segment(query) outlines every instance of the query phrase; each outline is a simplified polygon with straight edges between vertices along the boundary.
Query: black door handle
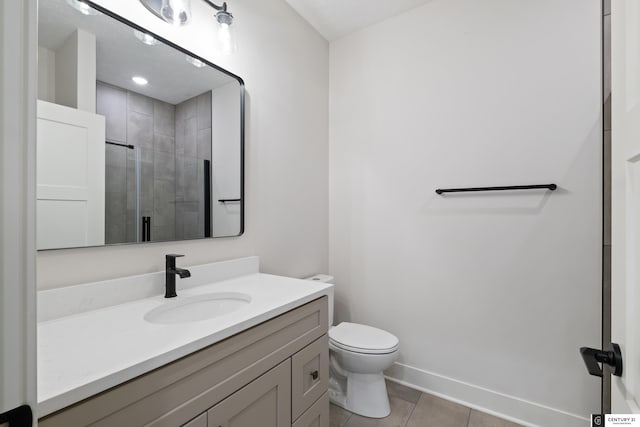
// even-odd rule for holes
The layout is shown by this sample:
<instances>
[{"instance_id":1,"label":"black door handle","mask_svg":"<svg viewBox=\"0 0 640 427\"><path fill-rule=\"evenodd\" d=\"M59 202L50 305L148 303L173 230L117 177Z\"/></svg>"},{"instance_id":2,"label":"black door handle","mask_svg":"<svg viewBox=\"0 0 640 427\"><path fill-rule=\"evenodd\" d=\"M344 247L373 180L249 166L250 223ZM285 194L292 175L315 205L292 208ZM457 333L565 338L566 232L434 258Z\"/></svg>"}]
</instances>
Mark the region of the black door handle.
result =
<instances>
[{"instance_id":1,"label":"black door handle","mask_svg":"<svg viewBox=\"0 0 640 427\"><path fill-rule=\"evenodd\" d=\"M621 376L623 371L622 354L619 345L615 343L611 343L606 350L601 350L585 347L580 348L580 352L590 375L601 377L603 376L603 371L599 364L600 363L606 364L613 368L611 373L616 376Z\"/></svg>"}]
</instances>

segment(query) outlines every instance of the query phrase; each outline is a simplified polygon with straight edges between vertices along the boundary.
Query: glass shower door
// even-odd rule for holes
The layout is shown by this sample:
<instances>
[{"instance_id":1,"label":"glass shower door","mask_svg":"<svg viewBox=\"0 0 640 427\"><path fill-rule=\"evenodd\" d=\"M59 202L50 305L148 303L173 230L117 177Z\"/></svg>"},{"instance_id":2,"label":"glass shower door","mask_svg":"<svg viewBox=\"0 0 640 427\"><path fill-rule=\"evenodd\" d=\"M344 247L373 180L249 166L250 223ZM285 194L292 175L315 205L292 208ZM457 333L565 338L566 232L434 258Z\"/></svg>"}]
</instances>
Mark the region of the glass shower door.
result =
<instances>
[{"instance_id":1,"label":"glass shower door","mask_svg":"<svg viewBox=\"0 0 640 427\"><path fill-rule=\"evenodd\" d=\"M147 237L145 224L150 223L150 219L143 224L140 199L141 187L141 151L139 147L112 141L106 141L105 150L105 161L106 165L105 174L105 244L130 243L140 242Z\"/></svg>"}]
</instances>

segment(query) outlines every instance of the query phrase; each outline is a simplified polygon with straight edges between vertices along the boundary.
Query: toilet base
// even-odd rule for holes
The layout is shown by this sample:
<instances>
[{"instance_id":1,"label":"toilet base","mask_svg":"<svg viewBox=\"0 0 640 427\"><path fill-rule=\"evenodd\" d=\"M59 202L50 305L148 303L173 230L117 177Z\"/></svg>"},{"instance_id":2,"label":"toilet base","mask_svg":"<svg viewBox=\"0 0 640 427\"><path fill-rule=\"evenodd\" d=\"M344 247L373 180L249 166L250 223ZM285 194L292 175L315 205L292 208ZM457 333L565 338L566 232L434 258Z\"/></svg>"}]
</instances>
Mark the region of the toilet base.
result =
<instances>
[{"instance_id":1,"label":"toilet base","mask_svg":"<svg viewBox=\"0 0 640 427\"><path fill-rule=\"evenodd\" d=\"M329 398L331 402L353 413L370 418L383 418L389 415L391 411L385 381L382 372L374 374L366 374L348 373L346 379L333 376L329 382Z\"/></svg>"}]
</instances>

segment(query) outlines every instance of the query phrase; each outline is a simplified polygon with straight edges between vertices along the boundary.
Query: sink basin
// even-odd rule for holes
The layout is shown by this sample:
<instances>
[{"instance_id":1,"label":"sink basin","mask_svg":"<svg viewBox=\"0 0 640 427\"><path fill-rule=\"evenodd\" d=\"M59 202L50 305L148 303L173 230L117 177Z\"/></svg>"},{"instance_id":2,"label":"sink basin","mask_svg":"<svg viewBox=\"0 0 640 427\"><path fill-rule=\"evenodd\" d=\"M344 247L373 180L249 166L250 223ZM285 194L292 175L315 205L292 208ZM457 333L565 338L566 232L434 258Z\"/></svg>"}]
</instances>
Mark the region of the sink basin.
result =
<instances>
[{"instance_id":1,"label":"sink basin","mask_svg":"<svg viewBox=\"0 0 640 427\"><path fill-rule=\"evenodd\" d=\"M251 302L251 297L247 294L235 292L217 292L207 294L185 297L178 296L162 305L151 310L145 314L144 319L150 323L165 324L171 324L192 322L206 320L227 314L243 308Z\"/></svg>"}]
</instances>

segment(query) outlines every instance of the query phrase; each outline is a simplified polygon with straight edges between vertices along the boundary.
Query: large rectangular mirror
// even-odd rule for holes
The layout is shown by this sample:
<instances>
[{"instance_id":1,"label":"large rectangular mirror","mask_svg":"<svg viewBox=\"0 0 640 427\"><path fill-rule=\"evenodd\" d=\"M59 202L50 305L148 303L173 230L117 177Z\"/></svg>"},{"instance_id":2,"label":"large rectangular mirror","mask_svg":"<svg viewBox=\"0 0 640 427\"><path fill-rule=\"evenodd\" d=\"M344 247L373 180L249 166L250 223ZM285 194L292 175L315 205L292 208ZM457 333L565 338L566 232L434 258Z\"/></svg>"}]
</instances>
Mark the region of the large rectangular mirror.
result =
<instances>
[{"instance_id":1,"label":"large rectangular mirror","mask_svg":"<svg viewBox=\"0 0 640 427\"><path fill-rule=\"evenodd\" d=\"M184 50L105 10L72 0L39 0L37 158L37 249L49 249L236 236L243 233L243 189L244 87L242 79Z\"/></svg>"}]
</instances>

